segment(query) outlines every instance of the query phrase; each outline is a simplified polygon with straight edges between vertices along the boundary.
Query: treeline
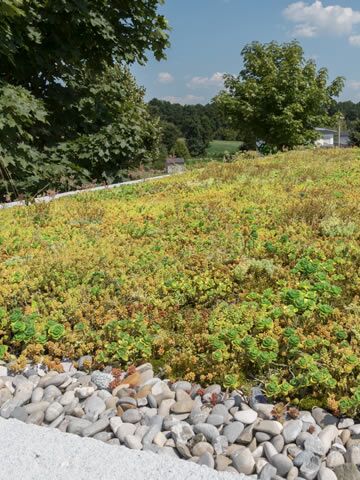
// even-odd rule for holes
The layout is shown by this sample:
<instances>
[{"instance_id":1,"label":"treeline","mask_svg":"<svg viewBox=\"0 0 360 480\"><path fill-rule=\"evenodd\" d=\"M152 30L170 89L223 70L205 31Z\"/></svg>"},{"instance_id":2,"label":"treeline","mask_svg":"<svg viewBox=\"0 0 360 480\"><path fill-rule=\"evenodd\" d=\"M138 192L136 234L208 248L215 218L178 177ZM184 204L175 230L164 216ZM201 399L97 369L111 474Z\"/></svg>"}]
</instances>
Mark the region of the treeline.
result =
<instances>
[{"instance_id":1,"label":"treeline","mask_svg":"<svg viewBox=\"0 0 360 480\"><path fill-rule=\"evenodd\" d=\"M240 134L230 127L226 117L217 104L213 103L205 105L187 105L173 104L167 101L156 99L149 101L149 109L153 116L161 118L162 136L162 144L168 154L172 153L176 153L177 146L176 141L180 138L185 139L187 147L191 156L195 157L204 155L207 148L212 140L240 140Z\"/></svg>"}]
</instances>

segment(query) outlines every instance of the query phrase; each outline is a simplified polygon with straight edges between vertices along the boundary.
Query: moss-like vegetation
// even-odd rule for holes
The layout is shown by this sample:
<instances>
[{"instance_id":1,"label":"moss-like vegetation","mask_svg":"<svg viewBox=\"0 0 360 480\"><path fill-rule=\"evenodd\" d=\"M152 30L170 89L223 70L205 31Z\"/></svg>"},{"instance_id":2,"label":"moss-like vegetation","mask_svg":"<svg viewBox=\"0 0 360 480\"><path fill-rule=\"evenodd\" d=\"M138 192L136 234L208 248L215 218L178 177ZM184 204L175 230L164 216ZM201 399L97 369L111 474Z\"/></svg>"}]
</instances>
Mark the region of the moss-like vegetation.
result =
<instances>
[{"instance_id":1,"label":"moss-like vegetation","mask_svg":"<svg viewBox=\"0 0 360 480\"><path fill-rule=\"evenodd\" d=\"M183 175L159 181L97 193L87 193L46 204L0 211L0 357L9 360L16 358L19 366L29 359L52 361L65 357L76 358L83 354L92 354L97 364L115 363L126 364L144 359L165 367L166 375L205 382L219 381L229 388L262 381L269 396L283 400L326 402L330 408L353 413L360 410L359 376L360 372L360 163L358 150L293 152L260 159L240 159L232 164L213 163Z\"/></svg>"}]
</instances>

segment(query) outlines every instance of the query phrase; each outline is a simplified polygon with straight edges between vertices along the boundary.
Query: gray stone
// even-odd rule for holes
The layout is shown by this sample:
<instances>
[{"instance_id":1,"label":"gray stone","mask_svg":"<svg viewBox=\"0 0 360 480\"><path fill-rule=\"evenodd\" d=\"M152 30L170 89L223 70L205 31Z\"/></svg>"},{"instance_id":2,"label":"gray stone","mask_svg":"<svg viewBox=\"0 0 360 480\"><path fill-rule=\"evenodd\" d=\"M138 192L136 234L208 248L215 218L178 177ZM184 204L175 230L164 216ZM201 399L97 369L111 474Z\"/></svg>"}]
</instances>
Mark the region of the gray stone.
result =
<instances>
[{"instance_id":1,"label":"gray stone","mask_svg":"<svg viewBox=\"0 0 360 480\"><path fill-rule=\"evenodd\" d=\"M91 437L96 434L104 430L108 427L110 423L108 418L103 418L88 426L83 429L82 434L83 437Z\"/></svg>"},{"instance_id":2,"label":"gray stone","mask_svg":"<svg viewBox=\"0 0 360 480\"><path fill-rule=\"evenodd\" d=\"M317 479L320 480L337 480L337 476L336 475L333 471L328 468L324 467L322 467L319 471Z\"/></svg>"},{"instance_id":3,"label":"gray stone","mask_svg":"<svg viewBox=\"0 0 360 480\"><path fill-rule=\"evenodd\" d=\"M334 469L336 467L344 464L345 460L343 454L338 451L331 451L327 456L326 460L326 464L328 468Z\"/></svg>"},{"instance_id":4,"label":"gray stone","mask_svg":"<svg viewBox=\"0 0 360 480\"><path fill-rule=\"evenodd\" d=\"M37 425L42 425L45 416L44 412L40 411L38 411L29 415L25 423Z\"/></svg>"},{"instance_id":5,"label":"gray stone","mask_svg":"<svg viewBox=\"0 0 360 480\"><path fill-rule=\"evenodd\" d=\"M254 435L254 425L250 425L246 427L245 428L238 438L237 441L239 443L243 445L245 445L249 444L252 440Z\"/></svg>"},{"instance_id":6,"label":"gray stone","mask_svg":"<svg viewBox=\"0 0 360 480\"><path fill-rule=\"evenodd\" d=\"M227 438L229 443L235 443L235 442L244 430L244 425L240 422L235 421L225 426L223 433Z\"/></svg>"},{"instance_id":7,"label":"gray stone","mask_svg":"<svg viewBox=\"0 0 360 480\"><path fill-rule=\"evenodd\" d=\"M74 389L75 395L77 397L81 399L85 399L91 396L95 391L94 387L89 387L85 386L83 387L78 387Z\"/></svg>"},{"instance_id":8,"label":"gray stone","mask_svg":"<svg viewBox=\"0 0 360 480\"><path fill-rule=\"evenodd\" d=\"M293 461L293 462L295 466L300 468L305 462L309 462L313 456L312 452L304 451L301 450L295 457Z\"/></svg>"},{"instance_id":9,"label":"gray stone","mask_svg":"<svg viewBox=\"0 0 360 480\"><path fill-rule=\"evenodd\" d=\"M59 403L65 407L66 406L72 403L75 399L75 395L74 391L66 391L59 401Z\"/></svg>"},{"instance_id":10,"label":"gray stone","mask_svg":"<svg viewBox=\"0 0 360 480\"><path fill-rule=\"evenodd\" d=\"M271 442L279 453L281 453L284 447L285 443L284 439L282 435L275 435L271 440Z\"/></svg>"},{"instance_id":11,"label":"gray stone","mask_svg":"<svg viewBox=\"0 0 360 480\"><path fill-rule=\"evenodd\" d=\"M340 419L337 425L337 428L340 429L346 429L354 425L354 420L350 418L342 418L344 419Z\"/></svg>"},{"instance_id":12,"label":"gray stone","mask_svg":"<svg viewBox=\"0 0 360 480\"><path fill-rule=\"evenodd\" d=\"M352 446L348 448L345 454L345 457L346 463L351 463L356 465L360 465L360 446Z\"/></svg>"},{"instance_id":13,"label":"gray stone","mask_svg":"<svg viewBox=\"0 0 360 480\"><path fill-rule=\"evenodd\" d=\"M187 445L186 445L182 443L180 443L176 444L177 453L179 453L180 457L187 460L191 459L191 453Z\"/></svg>"},{"instance_id":14,"label":"gray stone","mask_svg":"<svg viewBox=\"0 0 360 480\"><path fill-rule=\"evenodd\" d=\"M29 415L38 411L43 411L44 413L49 406L50 404L50 402L46 401L39 401L41 402L27 404L24 408Z\"/></svg>"},{"instance_id":15,"label":"gray stone","mask_svg":"<svg viewBox=\"0 0 360 480\"><path fill-rule=\"evenodd\" d=\"M330 425L335 426L337 425L338 421L337 417L336 417L328 412L324 409L322 408L316 407L312 409L312 415L318 425L322 428L323 428Z\"/></svg>"},{"instance_id":16,"label":"gray stone","mask_svg":"<svg viewBox=\"0 0 360 480\"><path fill-rule=\"evenodd\" d=\"M179 422L171 427L170 432L171 430L172 438L174 439L175 443L184 443L184 444L193 437L194 437L194 432L191 426L185 422Z\"/></svg>"},{"instance_id":17,"label":"gray stone","mask_svg":"<svg viewBox=\"0 0 360 480\"><path fill-rule=\"evenodd\" d=\"M192 454L195 456L200 457L206 452L210 453L212 455L214 454L214 450L213 446L206 442L200 442L196 444L195 445L192 449Z\"/></svg>"},{"instance_id":18,"label":"gray stone","mask_svg":"<svg viewBox=\"0 0 360 480\"><path fill-rule=\"evenodd\" d=\"M278 454L278 452L274 446L269 442L265 442L263 445L264 453L267 459L268 459L270 462L272 457Z\"/></svg>"},{"instance_id":19,"label":"gray stone","mask_svg":"<svg viewBox=\"0 0 360 480\"><path fill-rule=\"evenodd\" d=\"M133 423L133 424L137 423L141 421L142 416L139 410L137 409L128 409L130 410L126 410L121 417L122 421L125 423Z\"/></svg>"},{"instance_id":20,"label":"gray stone","mask_svg":"<svg viewBox=\"0 0 360 480\"><path fill-rule=\"evenodd\" d=\"M142 450L143 446L140 439L134 435L126 435L124 439L124 442L127 447L134 450Z\"/></svg>"},{"instance_id":21,"label":"gray stone","mask_svg":"<svg viewBox=\"0 0 360 480\"><path fill-rule=\"evenodd\" d=\"M154 395L150 394L147 397L148 403L151 408L156 408L158 407L158 403ZM172 400L172 403L175 403L175 400L173 399L169 399L167 400ZM161 403L163 403L164 399Z\"/></svg>"},{"instance_id":22,"label":"gray stone","mask_svg":"<svg viewBox=\"0 0 360 480\"><path fill-rule=\"evenodd\" d=\"M60 424L64 421L65 415L63 412L62 414L52 421L48 426L50 428L58 428Z\"/></svg>"},{"instance_id":23,"label":"gray stone","mask_svg":"<svg viewBox=\"0 0 360 480\"><path fill-rule=\"evenodd\" d=\"M227 439L225 436L221 435L219 435L216 439L212 440L212 445L214 448L216 454L224 454L227 450L229 444Z\"/></svg>"},{"instance_id":24,"label":"gray stone","mask_svg":"<svg viewBox=\"0 0 360 480\"><path fill-rule=\"evenodd\" d=\"M126 396L124 397L119 398L118 403L118 405L127 405L135 407L137 407L137 401L136 399L131 397Z\"/></svg>"},{"instance_id":25,"label":"gray stone","mask_svg":"<svg viewBox=\"0 0 360 480\"><path fill-rule=\"evenodd\" d=\"M274 406L273 404L267 404L259 403L253 406L254 409L258 414L260 418L270 420L273 418L273 414Z\"/></svg>"},{"instance_id":26,"label":"gray stone","mask_svg":"<svg viewBox=\"0 0 360 480\"><path fill-rule=\"evenodd\" d=\"M54 385L50 385L44 389L44 394L42 400L45 401L52 401L56 398L60 397L61 395L61 391L58 387Z\"/></svg>"},{"instance_id":27,"label":"gray stone","mask_svg":"<svg viewBox=\"0 0 360 480\"><path fill-rule=\"evenodd\" d=\"M224 417L220 415L214 414L210 414L207 418L206 423L216 426L221 426L224 422Z\"/></svg>"},{"instance_id":28,"label":"gray stone","mask_svg":"<svg viewBox=\"0 0 360 480\"><path fill-rule=\"evenodd\" d=\"M244 447L231 455L232 462L237 471L246 475L249 475L253 473L255 466L255 461L249 449Z\"/></svg>"},{"instance_id":29,"label":"gray stone","mask_svg":"<svg viewBox=\"0 0 360 480\"><path fill-rule=\"evenodd\" d=\"M231 415L230 415L227 407L223 404L216 404L213 408L211 412L211 414L217 415L221 415L224 419L224 421L228 421L231 417Z\"/></svg>"},{"instance_id":30,"label":"gray stone","mask_svg":"<svg viewBox=\"0 0 360 480\"><path fill-rule=\"evenodd\" d=\"M249 410L244 410L236 412L234 415L235 421L239 421L245 425L253 424L257 419L258 415L257 412L251 409L247 409Z\"/></svg>"},{"instance_id":31,"label":"gray stone","mask_svg":"<svg viewBox=\"0 0 360 480\"><path fill-rule=\"evenodd\" d=\"M255 459L255 464L256 473L259 475L262 470L268 463L266 459L259 457Z\"/></svg>"},{"instance_id":32,"label":"gray stone","mask_svg":"<svg viewBox=\"0 0 360 480\"><path fill-rule=\"evenodd\" d=\"M288 473L287 478L287 480L296 480L298 478L299 472L297 467L293 466Z\"/></svg>"},{"instance_id":33,"label":"gray stone","mask_svg":"<svg viewBox=\"0 0 360 480\"><path fill-rule=\"evenodd\" d=\"M291 443L293 443L301 432L302 430L302 426L303 424L301 420L290 420L286 422L285 422L283 426L283 429L282 434L284 438L286 444Z\"/></svg>"},{"instance_id":34,"label":"gray stone","mask_svg":"<svg viewBox=\"0 0 360 480\"><path fill-rule=\"evenodd\" d=\"M165 417L164 416L163 426L165 430L170 430L172 426L176 425L176 424L180 423L180 420L173 415L169 415Z\"/></svg>"},{"instance_id":35,"label":"gray stone","mask_svg":"<svg viewBox=\"0 0 360 480\"><path fill-rule=\"evenodd\" d=\"M259 480L272 480L272 479L277 473L277 468L272 465L268 463L261 469L260 477L259 475Z\"/></svg>"},{"instance_id":36,"label":"gray stone","mask_svg":"<svg viewBox=\"0 0 360 480\"><path fill-rule=\"evenodd\" d=\"M31 398L31 403L35 403L40 402L43 398L44 393L44 389L40 387L37 387L33 390Z\"/></svg>"},{"instance_id":37,"label":"gray stone","mask_svg":"<svg viewBox=\"0 0 360 480\"><path fill-rule=\"evenodd\" d=\"M266 433L267 433L272 436L274 436L282 433L283 427L281 423L277 421L267 420L261 420L259 423L254 426L254 430L256 431L260 431Z\"/></svg>"},{"instance_id":38,"label":"gray stone","mask_svg":"<svg viewBox=\"0 0 360 480\"><path fill-rule=\"evenodd\" d=\"M61 385L70 378L68 374L66 373L59 374L56 372L50 372L40 379L38 386L41 387L45 388L51 385L58 387Z\"/></svg>"},{"instance_id":39,"label":"gray stone","mask_svg":"<svg viewBox=\"0 0 360 480\"><path fill-rule=\"evenodd\" d=\"M149 430L150 427L145 425L138 425L136 429L135 434L141 441L145 435ZM155 440L155 437L154 438Z\"/></svg>"},{"instance_id":40,"label":"gray stone","mask_svg":"<svg viewBox=\"0 0 360 480\"><path fill-rule=\"evenodd\" d=\"M296 445L300 446L298 447L303 447L303 446L305 442L308 438L312 438L314 436L308 432L301 432L296 439Z\"/></svg>"},{"instance_id":41,"label":"gray stone","mask_svg":"<svg viewBox=\"0 0 360 480\"><path fill-rule=\"evenodd\" d=\"M326 453L330 450L332 442L334 441L337 436L338 432L337 428L333 425L328 425L320 432L318 436L322 443L324 448L325 453Z\"/></svg>"},{"instance_id":42,"label":"gray stone","mask_svg":"<svg viewBox=\"0 0 360 480\"><path fill-rule=\"evenodd\" d=\"M49 423L51 423L52 422L62 414L64 410L64 408L61 404L57 402L52 402L47 408L45 412L45 421Z\"/></svg>"},{"instance_id":43,"label":"gray stone","mask_svg":"<svg viewBox=\"0 0 360 480\"><path fill-rule=\"evenodd\" d=\"M277 455L272 456L270 461L272 465L276 468L277 472L277 474L281 476L285 476L290 470L293 466L293 465L290 459L285 455L281 454L277 454Z\"/></svg>"},{"instance_id":44,"label":"gray stone","mask_svg":"<svg viewBox=\"0 0 360 480\"><path fill-rule=\"evenodd\" d=\"M148 431L144 436L142 441L144 448L145 449L149 447L152 443L154 438L159 431L161 431L163 423L164 418L163 417L159 415L155 415L155 416L151 418L151 422L150 427Z\"/></svg>"},{"instance_id":45,"label":"gray stone","mask_svg":"<svg viewBox=\"0 0 360 480\"><path fill-rule=\"evenodd\" d=\"M0 389L0 409L8 400L9 402L12 398L12 395L10 391L7 387L5 387Z\"/></svg>"},{"instance_id":46,"label":"gray stone","mask_svg":"<svg viewBox=\"0 0 360 480\"><path fill-rule=\"evenodd\" d=\"M202 423L204 424L200 424L194 425L193 429L195 433L202 433L206 438L209 441L215 440L219 435L219 431L218 430L215 426L208 424Z\"/></svg>"},{"instance_id":47,"label":"gray stone","mask_svg":"<svg viewBox=\"0 0 360 480\"><path fill-rule=\"evenodd\" d=\"M99 418L100 414L104 412L106 409L106 405L104 401L96 395L95 394L85 400L84 405L84 410L87 418L94 422L95 421Z\"/></svg>"},{"instance_id":48,"label":"gray stone","mask_svg":"<svg viewBox=\"0 0 360 480\"><path fill-rule=\"evenodd\" d=\"M334 473L336 474L337 480L360 480L360 474L356 466L351 464L343 464L345 465L341 465L334 468Z\"/></svg>"},{"instance_id":49,"label":"gray stone","mask_svg":"<svg viewBox=\"0 0 360 480\"><path fill-rule=\"evenodd\" d=\"M260 443L266 442L271 440L272 436L268 434L263 432L256 432L255 437L257 442Z\"/></svg>"},{"instance_id":50,"label":"gray stone","mask_svg":"<svg viewBox=\"0 0 360 480\"><path fill-rule=\"evenodd\" d=\"M153 440L153 443L159 447L163 447L167 441L167 438L164 433L160 431L155 436ZM145 433L147 433L146 431Z\"/></svg>"},{"instance_id":51,"label":"gray stone","mask_svg":"<svg viewBox=\"0 0 360 480\"><path fill-rule=\"evenodd\" d=\"M360 424L356 424L354 425L350 427L349 426L349 431L350 431L352 435L360 435Z\"/></svg>"},{"instance_id":52,"label":"gray stone","mask_svg":"<svg viewBox=\"0 0 360 480\"><path fill-rule=\"evenodd\" d=\"M190 392L192 387L191 383L186 381L178 381L173 384L173 389L174 391L179 390L177 389L183 390L187 392Z\"/></svg>"},{"instance_id":53,"label":"gray stone","mask_svg":"<svg viewBox=\"0 0 360 480\"><path fill-rule=\"evenodd\" d=\"M91 382L96 385L99 389L108 389L110 384L114 379L114 377L111 373L107 373L96 370L91 375Z\"/></svg>"},{"instance_id":54,"label":"gray stone","mask_svg":"<svg viewBox=\"0 0 360 480\"><path fill-rule=\"evenodd\" d=\"M202 423L205 423L209 415L210 411L208 408L201 408L196 406L196 407L192 409L189 419L191 424L194 425Z\"/></svg>"},{"instance_id":55,"label":"gray stone","mask_svg":"<svg viewBox=\"0 0 360 480\"><path fill-rule=\"evenodd\" d=\"M200 457L197 463L200 465L204 465L210 468L214 469L215 463L213 456L208 452L204 452Z\"/></svg>"},{"instance_id":56,"label":"gray stone","mask_svg":"<svg viewBox=\"0 0 360 480\"><path fill-rule=\"evenodd\" d=\"M215 458L215 467L217 471L224 471L231 463L231 459L223 455L217 455Z\"/></svg>"},{"instance_id":57,"label":"gray stone","mask_svg":"<svg viewBox=\"0 0 360 480\"><path fill-rule=\"evenodd\" d=\"M325 449L323 443L320 439L316 437L310 436L305 440L304 444L304 448L305 450L313 453L319 456L322 456L326 454Z\"/></svg>"},{"instance_id":58,"label":"gray stone","mask_svg":"<svg viewBox=\"0 0 360 480\"><path fill-rule=\"evenodd\" d=\"M188 398L185 398L172 404L170 409L172 413L181 414L186 413L190 413L194 404L194 402L189 395Z\"/></svg>"},{"instance_id":59,"label":"gray stone","mask_svg":"<svg viewBox=\"0 0 360 480\"><path fill-rule=\"evenodd\" d=\"M121 443L124 443L125 437L128 435L134 435L134 434L136 430L136 426L133 424L125 423L127 424L121 423L117 428L115 433L116 437L120 440Z\"/></svg>"},{"instance_id":60,"label":"gray stone","mask_svg":"<svg viewBox=\"0 0 360 480\"><path fill-rule=\"evenodd\" d=\"M12 411L11 416L11 418L13 418L23 422L26 422L28 417L28 414L25 408L23 407L17 407Z\"/></svg>"},{"instance_id":61,"label":"gray stone","mask_svg":"<svg viewBox=\"0 0 360 480\"><path fill-rule=\"evenodd\" d=\"M165 417L169 415L172 405L175 404L175 400L173 399L166 399L162 401L158 410L158 414L163 416Z\"/></svg>"},{"instance_id":62,"label":"gray stone","mask_svg":"<svg viewBox=\"0 0 360 480\"><path fill-rule=\"evenodd\" d=\"M310 458L306 458L300 468L300 474L307 480L314 480L316 477L319 471L321 466L321 462L320 458L314 455L313 454Z\"/></svg>"},{"instance_id":63,"label":"gray stone","mask_svg":"<svg viewBox=\"0 0 360 480\"><path fill-rule=\"evenodd\" d=\"M81 435L83 430L87 427L91 425L91 422L88 420L80 418L75 418L73 417L69 422L67 429L67 432L72 434Z\"/></svg>"},{"instance_id":64,"label":"gray stone","mask_svg":"<svg viewBox=\"0 0 360 480\"><path fill-rule=\"evenodd\" d=\"M113 434L110 432L103 431L94 435L93 438L95 439L106 443L113 438ZM118 440L117 438L116 440Z\"/></svg>"}]
</instances>

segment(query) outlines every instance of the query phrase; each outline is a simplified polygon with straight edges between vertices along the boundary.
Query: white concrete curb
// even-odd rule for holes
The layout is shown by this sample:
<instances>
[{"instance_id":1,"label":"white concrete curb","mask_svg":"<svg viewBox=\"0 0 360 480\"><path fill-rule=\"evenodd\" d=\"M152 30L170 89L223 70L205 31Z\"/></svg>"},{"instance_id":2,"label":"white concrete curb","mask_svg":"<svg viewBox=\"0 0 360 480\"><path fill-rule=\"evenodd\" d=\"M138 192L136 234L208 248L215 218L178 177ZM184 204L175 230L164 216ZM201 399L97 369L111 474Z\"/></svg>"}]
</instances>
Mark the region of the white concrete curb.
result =
<instances>
[{"instance_id":1,"label":"white concrete curb","mask_svg":"<svg viewBox=\"0 0 360 480\"><path fill-rule=\"evenodd\" d=\"M7 420L0 418L0 480L7 480L235 480L247 478L242 475L235 476L230 473L219 473L204 466L200 466L188 461L173 459L167 456L140 451L130 450L124 447L112 446L90 438L83 438L54 429L25 424L19 421L11 419Z\"/></svg>"},{"instance_id":2,"label":"white concrete curb","mask_svg":"<svg viewBox=\"0 0 360 480\"><path fill-rule=\"evenodd\" d=\"M146 178L132 181L128 181L109 185L96 187L80 190L72 191L56 194L52 196L44 196L35 198L34 202L37 203L49 202L53 200L69 196L77 195L83 193L93 192L121 187L129 185L133 185L145 182L157 180L167 178L175 174L165 174L159 176ZM0 205L0 210L20 206L25 206L27 202L23 201L14 201L16 202L2 203Z\"/></svg>"}]
</instances>

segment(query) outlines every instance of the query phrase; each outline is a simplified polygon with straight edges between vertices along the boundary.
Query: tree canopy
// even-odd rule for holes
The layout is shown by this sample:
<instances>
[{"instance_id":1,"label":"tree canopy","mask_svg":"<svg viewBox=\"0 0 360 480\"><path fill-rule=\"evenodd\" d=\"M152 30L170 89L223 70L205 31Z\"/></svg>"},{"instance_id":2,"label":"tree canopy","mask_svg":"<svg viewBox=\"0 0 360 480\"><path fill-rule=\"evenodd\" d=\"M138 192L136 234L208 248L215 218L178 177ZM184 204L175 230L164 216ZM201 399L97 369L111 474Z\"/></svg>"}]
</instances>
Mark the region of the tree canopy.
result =
<instances>
[{"instance_id":1,"label":"tree canopy","mask_svg":"<svg viewBox=\"0 0 360 480\"><path fill-rule=\"evenodd\" d=\"M0 5L0 153L0 197L17 179L20 190L31 188L29 180L34 173L31 184L34 191L45 182L40 173L52 167L60 172L63 179L72 169L74 177L81 181L87 178L95 181L114 178L132 162L136 165L154 155L159 141L159 123L149 116L144 100L144 91L138 87L126 66L134 62L145 63L149 51L158 59L164 58L168 40L168 25L166 19L157 12L162 0L53 0L46 2L35 0L4 0ZM9 138L17 138L17 143L9 142Z\"/></svg>"},{"instance_id":2,"label":"tree canopy","mask_svg":"<svg viewBox=\"0 0 360 480\"><path fill-rule=\"evenodd\" d=\"M281 150L309 143L316 139L315 127L326 125L330 122L329 109L334 103L334 98L340 94L345 81L341 76L329 83L327 68L317 69L314 59L306 60L300 44L296 40L289 43L280 44L276 42L265 44L254 42L246 46L242 52L244 66L238 76L225 75L225 88L218 96L216 101L228 117L234 128L241 132L248 143L262 142L269 150Z\"/></svg>"}]
</instances>

